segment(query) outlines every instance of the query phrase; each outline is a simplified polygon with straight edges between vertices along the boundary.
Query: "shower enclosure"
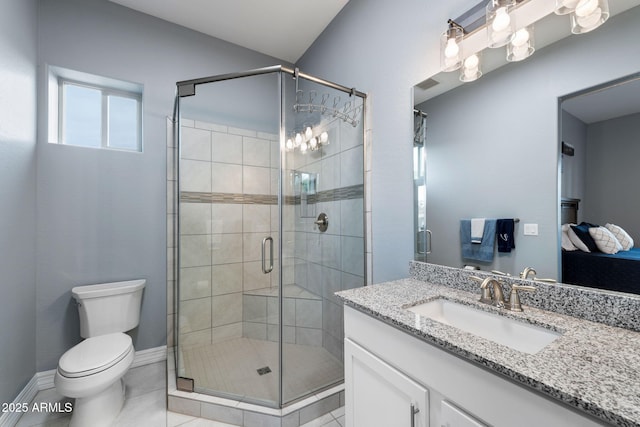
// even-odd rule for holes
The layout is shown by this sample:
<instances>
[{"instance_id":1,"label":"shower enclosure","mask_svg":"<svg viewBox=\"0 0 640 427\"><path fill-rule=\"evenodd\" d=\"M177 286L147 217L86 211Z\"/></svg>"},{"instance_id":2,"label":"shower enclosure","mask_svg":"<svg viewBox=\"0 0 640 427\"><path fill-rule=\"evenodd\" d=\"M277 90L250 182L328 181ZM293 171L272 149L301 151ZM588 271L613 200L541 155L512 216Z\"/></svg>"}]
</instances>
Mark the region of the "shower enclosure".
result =
<instances>
[{"instance_id":1,"label":"shower enclosure","mask_svg":"<svg viewBox=\"0 0 640 427\"><path fill-rule=\"evenodd\" d=\"M342 307L333 292L365 285L364 128L364 94L281 66L250 71L179 82L174 132L177 143L176 235L175 338L176 370L179 388L275 408L279 408L343 381Z\"/></svg>"}]
</instances>

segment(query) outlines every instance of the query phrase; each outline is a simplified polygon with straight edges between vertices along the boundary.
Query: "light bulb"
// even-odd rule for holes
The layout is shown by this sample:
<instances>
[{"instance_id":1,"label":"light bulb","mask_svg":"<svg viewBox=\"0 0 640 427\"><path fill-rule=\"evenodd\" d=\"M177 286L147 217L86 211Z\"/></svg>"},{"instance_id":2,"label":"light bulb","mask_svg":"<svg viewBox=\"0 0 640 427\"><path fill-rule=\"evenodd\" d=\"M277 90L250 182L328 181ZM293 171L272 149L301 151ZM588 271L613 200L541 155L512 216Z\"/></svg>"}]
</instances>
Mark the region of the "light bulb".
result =
<instances>
[{"instance_id":1,"label":"light bulb","mask_svg":"<svg viewBox=\"0 0 640 427\"><path fill-rule=\"evenodd\" d=\"M526 45L522 46L514 46L512 50L513 60L516 61L526 58L529 50L529 47Z\"/></svg>"},{"instance_id":2,"label":"light bulb","mask_svg":"<svg viewBox=\"0 0 640 427\"><path fill-rule=\"evenodd\" d=\"M575 13L577 17L586 17L594 13L598 7L598 0L580 0L576 6Z\"/></svg>"},{"instance_id":3,"label":"light bulb","mask_svg":"<svg viewBox=\"0 0 640 427\"><path fill-rule=\"evenodd\" d=\"M494 18L492 23L492 27L493 31L497 32L501 32L505 30L509 27L511 20L506 7L501 7L496 10L496 14Z\"/></svg>"},{"instance_id":4,"label":"light bulb","mask_svg":"<svg viewBox=\"0 0 640 427\"><path fill-rule=\"evenodd\" d=\"M312 137L309 141L310 149L313 150L317 149L318 145L318 141L316 137Z\"/></svg>"},{"instance_id":5,"label":"light bulb","mask_svg":"<svg viewBox=\"0 0 640 427\"><path fill-rule=\"evenodd\" d=\"M308 141L313 135L312 128L309 126L307 126L305 130L305 136Z\"/></svg>"},{"instance_id":6,"label":"light bulb","mask_svg":"<svg viewBox=\"0 0 640 427\"><path fill-rule=\"evenodd\" d=\"M592 13L586 16L580 16L576 14L576 20L580 26L586 29L596 26L599 22L601 18L602 14L601 8L596 8Z\"/></svg>"},{"instance_id":7,"label":"light bulb","mask_svg":"<svg viewBox=\"0 0 640 427\"><path fill-rule=\"evenodd\" d=\"M290 138L288 138L286 142L286 149L288 150L292 150L294 147L294 143L292 139Z\"/></svg>"},{"instance_id":8,"label":"light bulb","mask_svg":"<svg viewBox=\"0 0 640 427\"><path fill-rule=\"evenodd\" d=\"M320 143L325 144L328 142L329 137L327 132L325 131L323 131L320 135Z\"/></svg>"},{"instance_id":9,"label":"light bulb","mask_svg":"<svg viewBox=\"0 0 640 427\"><path fill-rule=\"evenodd\" d=\"M464 75L469 79L477 75L478 71L478 67L468 68L465 67L464 71Z\"/></svg>"},{"instance_id":10,"label":"light bulb","mask_svg":"<svg viewBox=\"0 0 640 427\"><path fill-rule=\"evenodd\" d=\"M518 30L515 34L514 38L511 43L515 47L519 47L524 45L529 41L530 37L529 32L524 28L522 29Z\"/></svg>"},{"instance_id":11,"label":"light bulb","mask_svg":"<svg viewBox=\"0 0 640 427\"><path fill-rule=\"evenodd\" d=\"M303 153L307 151L308 146L306 141L303 141L300 146L300 151Z\"/></svg>"},{"instance_id":12,"label":"light bulb","mask_svg":"<svg viewBox=\"0 0 640 427\"><path fill-rule=\"evenodd\" d=\"M470 69L474 68L477 69L479 63L479 59L477 55L474 54L465 59L464 64L465 69Z\"/></svg>"},{"instance_id":13,"label":"light bulb","mask_svg":"<svg viewBox=\"0 0 640 427\"><path fill-rule=\"evenodd\" d=\"M456 58L460 50L459 46L454 38L449 38L447 41L446 46L444 52L445 57L449 59L452 58Z\"/></svg>"},{"instance_id":14,"label":"light bulb","mask_svg":"<svg viewBox=\"0 0 640 427\"><path fill-rule=\"evenodd\" d=\"M299 146L301 144L302 140L302 135L300 133L296 133L295 138L295 142L296 146Z\"/></svg>"},{"instance_id":15,"label":"light bulb","mask_svg":"<svg viewBox=\"0 0 640 427\"><path fill-rule=\"evenodd\" d=\"M578 4L579 0L562 0L561 5L568 9L572 9L571 10L575 9L576 5Z\"/></svg>"}]
</instances>

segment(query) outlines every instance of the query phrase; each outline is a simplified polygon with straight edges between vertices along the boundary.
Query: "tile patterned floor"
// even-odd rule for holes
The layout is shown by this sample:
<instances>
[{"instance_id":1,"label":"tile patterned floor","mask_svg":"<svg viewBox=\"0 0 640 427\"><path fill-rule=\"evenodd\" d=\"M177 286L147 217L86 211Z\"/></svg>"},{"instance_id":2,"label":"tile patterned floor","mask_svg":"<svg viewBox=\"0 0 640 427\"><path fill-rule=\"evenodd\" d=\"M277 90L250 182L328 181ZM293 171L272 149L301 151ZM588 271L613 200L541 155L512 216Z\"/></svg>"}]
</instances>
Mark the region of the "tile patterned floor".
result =
<instances>
[{"instance_id":1,"label":"tile patterned floor","mask_svg":"<svg viewBox=\"0 0 640 427\"><path fill-rule=\"evenodd\" d=\"M239 427L236 426L166 411L166 363L163 361L131 369L124 377L126 388L126 398L124 406L114 425L116 427ZM69 427L70 415L63 413L30 412L23 415L15 426L20 427ZM300 427L344 427L344 408L340 408L334 411L308 423ZM47 389L39 392L30 404L30 408L34 402L59 402L63 405L71 400L57 393L55 389Z\"/></svg>"},{"instance_id":2,"label":"tile patterned floor","mask_svg":"<svg viewBox=\"0 0 640 427\"><path fill-rule=\"evenodd\" d=\"M181 364L181 376L195 379L196 388L215 390L242 396L248 396L267 401L276 401L278 394L278 343L269 341L244 338L236 338L211 345L195 346L184 349ZM293 344L284 344L284 360L285 368L283 386L285 400L293 400L310 392L340 381L343 376L343 364L322 347ZM266 366L270 367L271 373L258 376L257 369Z\"/></svg>"}]
</instances>

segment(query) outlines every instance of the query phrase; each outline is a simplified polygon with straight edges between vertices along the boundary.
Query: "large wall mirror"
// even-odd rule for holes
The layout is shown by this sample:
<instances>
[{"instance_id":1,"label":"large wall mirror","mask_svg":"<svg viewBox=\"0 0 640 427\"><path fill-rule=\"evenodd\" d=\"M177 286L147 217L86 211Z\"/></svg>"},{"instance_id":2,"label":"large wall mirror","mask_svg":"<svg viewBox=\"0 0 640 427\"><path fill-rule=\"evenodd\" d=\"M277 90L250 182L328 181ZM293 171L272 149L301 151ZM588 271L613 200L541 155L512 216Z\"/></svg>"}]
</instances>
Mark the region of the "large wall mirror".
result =
<instances>
[{"instance_id":1,"label":"large wall mirror","mask_svg":"<svg viewBox=\"0 0 640 427\"><path fill-rule=\"evenodd\" d=\"M611 168L595 174L595 166L605 153L614 152L613 146L600 145L588 155L586 144L611 127L620 129L617 116L611 114L616 103L622 104L622 98L616 90L623 84L629 99L640 99L640 85L636 82L640 69L640 1L625 1L623 7L601 27L587 34L565 37L536 51L531 58L495 69L474 82L464 84L430 97L419 83L414 90L414 108L427 115L423 152L425 176L421 220L416 222L416 259L456 267L471 265L487 270L498 270L515 276L526 267L534 267L538 278L562 280L561 226L563 215L561 200L572 201L579 199L576 222L620 223L640 247L640 227L626 218L640 218L640 206L632 183L628 187L620 181L639 182L637 168L624 166L614 170L619 183L606 184L596 176L614 174ZM510 252L495 252L491 261L478 261L462 257L460 221L471 218L519 219L514 228L515 248ZM608 199L607 204L620 204L620 210L606 212L601 210L603 203L590 194L603 191L609 196L620 193L626 204L624 208L618 199ZM630 159L638 159L639 131L635 131L633 155L630 146L614 149L625 151ZM425 79L431 83L451 79L451 73L442 73ZM630 122L640 122L640 111L627 110L620 114L631 117ZM585 139L579 142L575 137L576 127ZM567 154L573 146L574 155L562 154L562 140ZM595 116L580 118L584 111L591 111ZM550 21L560 22L557 16L549 16ZM593 287L593 283L577 283ZM432 233L419 233L428 229Z\"/></svg>"}]
</instances>

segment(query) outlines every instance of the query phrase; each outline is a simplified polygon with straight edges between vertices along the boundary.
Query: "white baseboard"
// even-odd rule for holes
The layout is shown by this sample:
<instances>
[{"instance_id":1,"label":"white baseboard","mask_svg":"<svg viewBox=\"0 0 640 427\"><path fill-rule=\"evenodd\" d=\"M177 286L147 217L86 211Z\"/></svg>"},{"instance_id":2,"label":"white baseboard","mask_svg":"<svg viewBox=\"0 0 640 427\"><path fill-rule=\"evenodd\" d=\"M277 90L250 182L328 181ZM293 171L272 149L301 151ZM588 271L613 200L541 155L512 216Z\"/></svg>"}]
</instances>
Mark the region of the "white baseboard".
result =
<instances>
[{"instance_id":1,"label":"white baseboard","mask_svg":"<svg viewBox=\"0 0 640 427\"><path fill-rule=\"evenodd\" d=\"M56 369L45 371L37 372L13 401L14 404L21 404L27 402L31 402L39 391L54 388L54 380ZM158 362L165 361L167 357L167 346L160 346L154 348L136 351L131 368L134 368ZM18 421L21 415L21 412L8 412L0 414L0 427L13 427Z\"/></svg>"},{"instance_id":2,"label":"white baseboard","mask_svg":"<svg viewBox=\"0 0 640 427\"><path fill-rule=\"evenodd\" d=\"M12 404L16 405L25 403L26 402L31 402L35 397L39 390L39 381L36 373L14 400ZM22 413L20 412L13 411L0 414L0 427L13 427L18 421Z\"/></svg>"},{"instance_id":3,"label":"white baseboard","mask_svg":"<svg viewBox=\"0 0 640 427\"><path fill-rule=\"evenodd\" d=\"M158 362L165 361L167 358L167 346L160 346L154 348L136 351L133 363L132 362L131 368L135 368L141 366Z\"/></svg>"}]
</instances>

